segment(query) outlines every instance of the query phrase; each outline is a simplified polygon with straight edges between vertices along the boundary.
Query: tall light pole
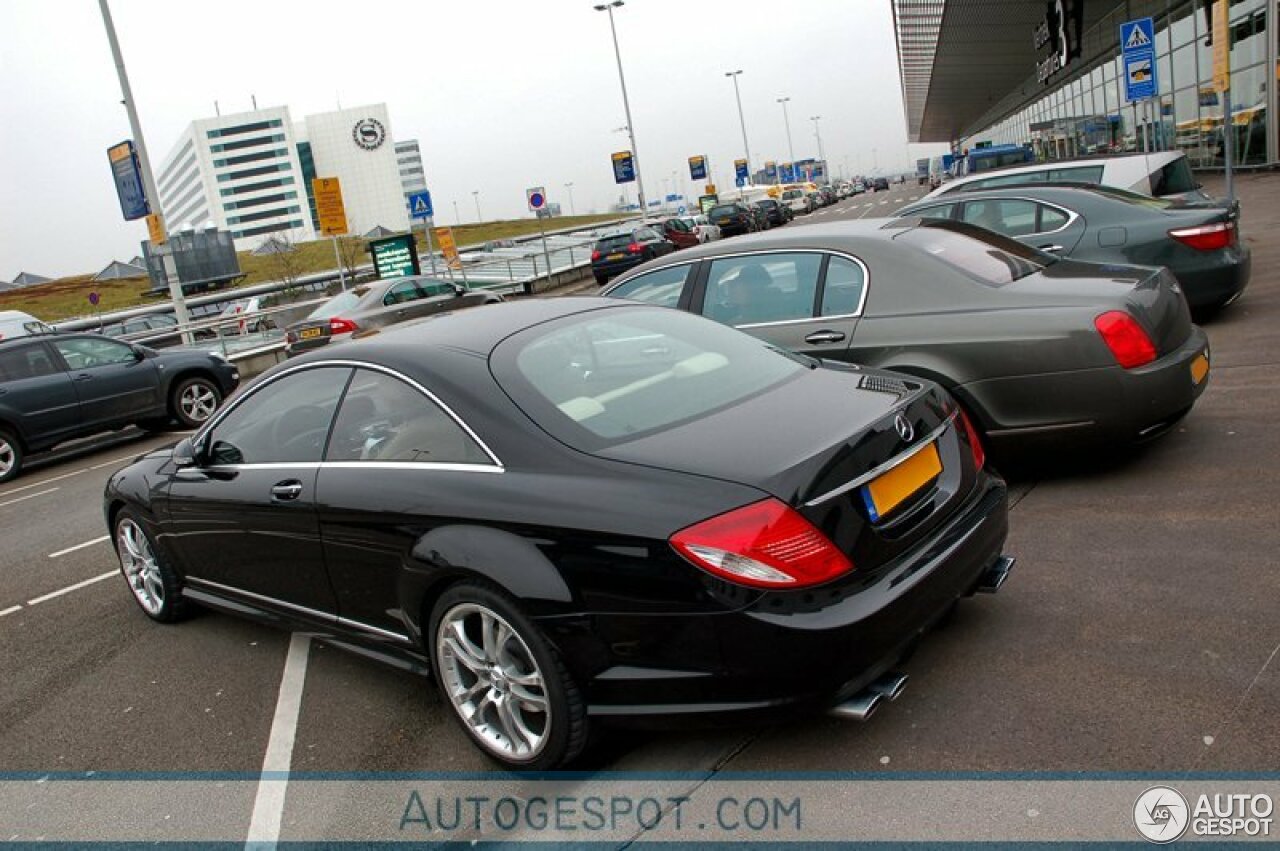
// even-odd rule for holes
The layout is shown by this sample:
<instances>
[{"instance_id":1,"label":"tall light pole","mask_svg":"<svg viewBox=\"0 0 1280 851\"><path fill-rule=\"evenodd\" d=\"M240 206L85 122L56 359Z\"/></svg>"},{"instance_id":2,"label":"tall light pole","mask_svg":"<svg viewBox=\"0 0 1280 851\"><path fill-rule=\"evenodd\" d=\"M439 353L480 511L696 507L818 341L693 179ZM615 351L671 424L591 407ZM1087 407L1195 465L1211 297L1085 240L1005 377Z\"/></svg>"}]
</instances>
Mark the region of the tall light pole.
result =
<instances>
[{"instance_id":1,"label":"tall light pole","mask_svg":"<svg viewBox=\"0 0 1280 851\"><path fill-rule=\"evenodd\" d=\"M637 185L638 198L642 216L647 212L647 205L639 161L638 149L634 132L634 126L629 107L629 101L625 81L625 77L617 37L613 9L624 5L624 0L612 0L612 2L594 5L595 11L607 11L609 18L624 105L624 109L631 146L632 163Z\"/></svg>"},{"instance_id":2,"label":"tall light pole","mask_svg":"<svg viewBox=\"0 0 1280 851\"><path fill-rule=\"evenodd\" d=\"M472 193L475 204L477 216L477 222L482 221L482 217L480 205L478 200L479 192L478 190L474 190Z\"/></svg>"},{"instance_id":3,"label":"tall light pole","mask_svg":"<svg viewBox=\"0 0 1280 851\"><path fill-rule=\"evenodd\" d=\"M571 215L576 216L576 211L574 204L572 189L574 185L573 181L563 184L568 193L571 210Z\"/></svg>"},{"instance_id":4,"label":"tall light pole","mask_svg":"<svg viewBox=\"0 0 1280 851\"><path fill-rule=\"evenodd\" d=\"M107 0L99 0L100 9L118 75L119 82L131 129L145 196L151 213L160 216L161 229L167 242L168 231L163 219L161 205L137 111ZM183 328L191 321L182 287L171 251L164 246L152 246L161 257L176 319ZM189 331L183 331L183 339L188 345L194 341Z\"/></svg>"},{"instance_id":5,"label":"tall light pole","mask_svg":"<svg viewBox=\"0 0 1280 851\"><path fill-rule=\"evenodd\" d=\"M740 97L738 77L744 72L740 69L735 71L725 72L725 76L731 78L733 82L740 121L740 125L743 139L745 154L748 166L748 173L750 176L752 160L747 135L743 110Z\"/></svg>"},{"instance_id":6,"label":"tall light pole","mask_svg":"<svg viewBox=\"0 0 1280 851\"><path fill-rule=\"evenodd\" d=\"M813 116L809 119L814 122L815 134L817 140L819 155L819 160L825 163L825 155L821 138L819 124L822 116Z\"/></svg>"},{"instance_id":7,"label":"tall light pole","mask_svg":"<svg viewBox=\"0 0 1280 851\"><path fill-rule=\"evenodd\" d=\"M460 214L458 208L457 201L453 200L452 202L455 214L455 226L461 226Z\"/></svg>"},{"instance_id":8,"label":"tall light pole","mask_svg":"<svg viewBox=\"0 0 1280 851\"><path fill-rule=\"evenodd\" d=\"M794 151L789 123L789 119L787 107L787 103L790 101L790 97L777 98L777 102L781 104L783 111L787 137L790 161L794 168L795 159Z\"/></svg>"}]
</instances>

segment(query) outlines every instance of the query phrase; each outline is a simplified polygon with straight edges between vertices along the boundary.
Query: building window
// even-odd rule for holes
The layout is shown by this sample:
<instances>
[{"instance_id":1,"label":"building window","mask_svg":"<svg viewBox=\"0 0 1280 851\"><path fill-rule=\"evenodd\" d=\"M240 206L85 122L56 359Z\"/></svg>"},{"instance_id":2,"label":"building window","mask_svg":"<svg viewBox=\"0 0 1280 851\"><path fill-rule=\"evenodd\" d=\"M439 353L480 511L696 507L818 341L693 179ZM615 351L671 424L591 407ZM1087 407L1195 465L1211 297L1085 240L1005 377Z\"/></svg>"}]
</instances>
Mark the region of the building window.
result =
<instances>
[{"instance_id":1,"label":"building window","mask_svg":"<svg viewBox=\"0 0 1280 851\"><path fill-rule=\"evenodd\" d=\"M272 119L266 121L234 126L207 131L207 138L212 139L281 127L282 119Z\"/></svg>"},{"instance_id":2,"label":"building window","mask_svg":"<svg viewBox=\"0 0 1280 851\"><path fill-rule=\"evenodd\" d=\"M291 176L286 176L275 180L263 181L251 184L246 184L235 187L221 189L220 194L223 198L236 195L294 184L296 180Z\"/></svg>"},{"instance_id":3,"label":"building window","mask_svg":"<svg viewBox=\"0 0 1280 851\"><path fill-rule=\"evenodd\" d=\"M263 136L219 144L211 145L210 150L215 153L240 149L261 145L285 141L285 134L277 134L270 136Z\"/></svg>"},{"instance_id":4,"label":"building window","mask_svg":"<svg viewBox=\"0 0 1280 851\"><path fill-rule=\"evenodd\" d=\"M303 221L299 219L274 224L261 226L240 231L233 231L232 234L233 239L239 239L288 230L299 229L303 227Z\"/></svg>"},{"instance_id":5,"label":"building window","mask_svg":"<svg viewBox=\"0 0 1280 851\"><path fill-rule=\"evenodd\" d=\"M228 182L233 180L287 171L291 170L291 166L288 162L278 164L222 174L216 177L218 182Z\"/></svg>"},{"instance_id":6,"label":"building window","mask_svg":"<svg viewBox=\"0 0 1280 851\"><path fill-rule=\"evenodd\" d=\"M242 155L213 161L213 165L219 168L287 156L288 150L282 148Z\"/></svg>"},{"instance_id":7,"label":"building window","mask_svg":"<svg viewBox=\"0 0 1280 851\"><path fill-rule=\"evenodd\" d=\"M228 202L223 204L224 210L230 211L268 204L288 200L292 200L297 198L297 192L290 192L282 193L234 202Z\"/></svg>"},{"instance_id":8,"label":"building window","mask_svg":"<svg viewBox=\"0 0 1280 851\"><path fill-rule=\"evenodd\" d=\"M243 224L286 215L300 213L300 207L296 205L288 207L246 214L227 218L228 225Z\"/></svg>"}]
</instances>

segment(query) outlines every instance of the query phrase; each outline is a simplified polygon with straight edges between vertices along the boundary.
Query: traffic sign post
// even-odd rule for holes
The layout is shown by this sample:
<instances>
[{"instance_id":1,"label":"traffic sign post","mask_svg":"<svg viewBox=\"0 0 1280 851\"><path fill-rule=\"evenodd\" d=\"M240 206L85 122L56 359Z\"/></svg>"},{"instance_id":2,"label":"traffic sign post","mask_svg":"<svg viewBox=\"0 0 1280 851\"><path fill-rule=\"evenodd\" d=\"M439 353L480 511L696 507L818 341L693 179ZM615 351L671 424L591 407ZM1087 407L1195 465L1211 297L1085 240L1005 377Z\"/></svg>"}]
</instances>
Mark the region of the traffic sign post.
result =
<instances>
[{"instance_id":1,"label":"traffic sign post","mask_svg":"<svg viewBox=\"0 0 1280 851\"><path fill-rule=\"evenodd\" d=\"M552 270L549 250L545 232L544 217L538 214L546 208L547 202L545 188L540 186L531 188L526 190L527 203L530 210L534 212L538 221L546 268L547 280L550 287ZM533 282L529 281L526 286L526 294L533 294Z\"/></svg>"},{"instance_id":2,"label":"traffic sign post","mask_svg":"<svg viewBox=\"0 0 1280 851\"><path fill-rule=\"evenodd\" d=\"M635 182L636 178L633 155L631 151L622 151L611 154L611 159L616 183L620 184L631 182Z\"/></svg>"},{"instance_id":3,"label":"traffic sign post","mask_svg":"<svg viewBox=\"0 0 1280 851\"><path fill-rule=\"evenodd\" d=\"M1228 202L1233 203L1235 199L1234 192L1233 169L1235 134L1235 127L1230 84L1230 52L1229 5L1226 1L1214 4L1212 16L1213 64L1213 86L1221 95L1223 106L1223 149L1225 180Z\"/></svg>"},{"instance_id":4,"label":"traffic sign post","mask_svg":"<svg viewBox=\"0 0 1280 851\"><path fill-rule=\"evenodd\" d=\"M437 275L437 269L432 240L432 232L434 211L431 196L429 190L423 190L422 192L411 194L408 201L412 218L422 218L424 223L424 235L431 268L432 277Z\"/></svg>"},{"instance_id":5,"label":"traffic sign post","mask_svg":"<svg viewBox=\"0 0 1280 851\"><path fill-rule=\"evenodd\" d=\"M336 264L339 272L341 289L346 291L345 273L342 265L337 238L348 233L348 226L339 178L316 178L312 179L312 186L321 233L332 238Z\"/></svg>"},{"instance_id":6,"label":"traffic sign post","mask_svg":"<svg viewBox=\"0 0 1280 851\"><path fill-rule=\"evenodd\" d=\"M124 220L134 220L147 216L151 211L145 192L138 160L132 140L126 140L109 148L107 152Z\"/></svg>"},{"instance_id":7,"label":"traffic sign post","mask_svg":"<svg viewBox=\"0 0 1280 851\"><path fill-rule=\"evenodd\" d=\"M1154 23L1150 16L1122 23L1120 27L1122 82L1126 104L1144 101L1143 110L1145 127L1143 145L1143 151L1149 151L1153 149L1150 101L1158 96L1159 86L1155 49Z\"/></svg>"},{"instance_id":8,"label":"traffic sign post","mask_svg":"<svg viewBox=\"0 0 1280 851\"><path fill-rule=\"evenodd\" d=\"M689 164L691 179L695 181L706 180L708 164L706 156L693 156L688 159Z\"/></svg>"}]
</instances>

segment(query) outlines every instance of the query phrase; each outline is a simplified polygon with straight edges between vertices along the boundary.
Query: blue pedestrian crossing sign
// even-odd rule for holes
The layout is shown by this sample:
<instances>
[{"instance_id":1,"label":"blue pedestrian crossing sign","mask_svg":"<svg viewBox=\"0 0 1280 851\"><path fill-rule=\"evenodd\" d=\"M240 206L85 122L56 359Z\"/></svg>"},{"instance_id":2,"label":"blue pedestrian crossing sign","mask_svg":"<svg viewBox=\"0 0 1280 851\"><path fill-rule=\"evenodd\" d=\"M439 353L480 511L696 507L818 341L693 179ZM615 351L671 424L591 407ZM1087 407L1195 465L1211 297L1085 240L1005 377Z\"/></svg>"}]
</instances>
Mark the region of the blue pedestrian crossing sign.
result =
<instances>
[{"instance_id":1,"label":"blue pedestrian crossing sign","mask_svg":"<svg viewBox=\"0 0 1280 851\"><path fill-rule=\"evenodd\" d=\"M420 218L424 219L433 217L433 207L430 192L425 190L410 195L408 201L412 218Z\"/></svg>"},{"instance_id":2,"label":"blue pedestrian crossing sign","mask_svg":"<svg viewBox=\"0 0 1280 851\"><path fill-rule=\"evenodd\" d=\"M1120 42L1122 50L1122 77L1126 102L1155 98L1159 92L1159 86L1155 55L1154 27L1152 18L1146 17L1122 23L1120 27Z\"/></svg>"}]
</instances>

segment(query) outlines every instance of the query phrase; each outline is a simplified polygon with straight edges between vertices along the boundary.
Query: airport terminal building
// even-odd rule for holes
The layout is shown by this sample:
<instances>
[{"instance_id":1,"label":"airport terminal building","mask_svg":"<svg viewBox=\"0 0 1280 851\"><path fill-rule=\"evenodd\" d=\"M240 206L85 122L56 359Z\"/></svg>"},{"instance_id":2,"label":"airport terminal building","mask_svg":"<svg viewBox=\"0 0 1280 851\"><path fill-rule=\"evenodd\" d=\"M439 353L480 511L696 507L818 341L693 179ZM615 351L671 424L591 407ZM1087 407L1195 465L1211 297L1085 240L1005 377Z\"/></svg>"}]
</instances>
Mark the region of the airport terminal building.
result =
<instances>
[{"instance_id":1,"label":"airport terminal building","mask_svg":"<svg viewBox=\"0 0 1280 851\"><path fill-rule=\"evenodd\" d=\"M1041 160L1109 153L1155 150L1185 152L1194 169L1223 166L1224 102L1213 86L1212 17L1216 3L1229 3L1231 117L1237 164L1249 167L1280 162L1276 122L1278 0L892 0L909 142L950 142L957 151L993 144L1030 145ZM1125 102L1120 33L1122 23L1145 17L1153 18L1157 96L1134 103Z\"/></svg>"},{"instance_id":2,"label":"airport terminal building","mask_svg":"<svg viewBox=\"0 0 1280 851\"><path fill-rule=\"evenodd\" d=\"M394 231L407 230L409 221L397 152L385 103L306 116L295 125L287 107L276 107L197 120L189 124L162 163L157 174L157 186L168 229L175 231L213 227L230 231L237 250L250 250L271 236L286 234L295 242L315 239L319 230L310 181L315 177L339 177L350 233L360 234L380 226Z\"/></svg>"}]
</instances>

